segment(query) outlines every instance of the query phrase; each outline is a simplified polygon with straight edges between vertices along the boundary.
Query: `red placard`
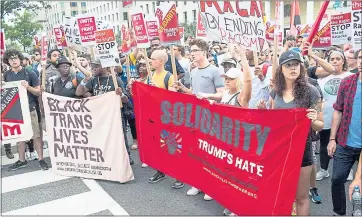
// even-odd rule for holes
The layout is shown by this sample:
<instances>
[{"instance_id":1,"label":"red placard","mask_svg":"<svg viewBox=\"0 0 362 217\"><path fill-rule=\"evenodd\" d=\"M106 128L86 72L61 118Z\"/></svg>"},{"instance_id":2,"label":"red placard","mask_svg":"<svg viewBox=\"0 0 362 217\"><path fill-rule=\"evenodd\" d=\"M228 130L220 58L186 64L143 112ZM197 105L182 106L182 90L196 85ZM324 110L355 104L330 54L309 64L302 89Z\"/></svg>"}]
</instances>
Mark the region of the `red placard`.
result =
<instances>
[{"instance_id":1,"label":"red placard","mask_svg":"<svg viewBox=\"0 0 362 217\"><path fill-rule=\"evenodd\" d=\"M197 25L196 32L196 37L198 38L202 37L200 38L206 37L206 30L202 22L201 15L201 13L198 13Z\"/></svg>"},{"instance_id":2,"label":"red placard","mask_svg":"<svg viewBox=\"0 0 362 217\"><path fill-rule=\"evenodd\" d=\"M128 55L131 51L131 39L130 32L124 23L123 25L122 23L121 27L122 43L121 41L122 48L122 52L124 55Z\"/></svg>"},{"instance_id":3,"label":"red placard","mask_svg":"<svg viewBox=\"0 0 362 217\"><path fill-rule=\"evenodd\" d=\"M147 32L146 25L145 27L144 17L142 13L131 14L131 19L134 32L136 39L137 47L142 48L147 48L150 46L148 37Z\"/></svg>"},{"instance_id":4,"label":"red placard","mask_svg":"<svg viewBox=\"0 0 362 217\"><path fill-rule=\"evenodd\" d=\"M123 8L128 8L132 6L133 2L133 0L123 0L122 3Z\"/></svg>"},{"instance_id":5,"label":"red placard","mask_svg":"<svg viewBox=\"0 0 362 217\"><path fill-rule=\"evenodd\" d=\"M362 10L362 1L352 1L352 9L353 11L358 10Z\"/></svg>"},{"instance_id":6,"label":"red placard","mask_svg":"<svg viewBox=\"0 0 362 217\"><path fill-rule=\"evenodd\" d=\"M57 46L60 47L67 47L67 44L65 39L65 35L63 29L61 27L57 27L53 29L54 31L55 37L57 42Z\"/></svg>"},{"instance_id":7,"label":"red placard","mask_svg":"<svg viewBox=\"0 0 362 217\"><path fill-rule=\"evenodd\" d=\"M306 141L311 121L306 118L306 109L272 110L242 109L236 107L221 105L212 105L206 100L200 100L191 95L168 91L163 89L136 82L132 85L135 112L139 146L140 160L151 167L181 181L199 189L239 216L290 215L295 198Z\"/></svg>"},{"instance_id":8,"label":"red placard","mask_svg":"<svg viewBox=\"0 0 362 217\"><path fill-rule=\"evenodd\" d=\"M147 31L149 38L157 37L159 36L158 29L158 25L157 20L147 20L146 23Z\"/></svg>"},{"instance_id":9,"label":"red placard","mask_svg":"<svg viewBox=\"0 0 362 217\"><path fill-rule=\"evenodd\" d=\"M5 49L5 37L4 30L2 29L0 29L0 54L1 56L4 55Z\"/></svg>"},{"instance_id":10,"label":"red placard","mask_svg":"<svg viewBox=\"0 0 362 217\"><path fill-rule=\"evenodd\" d=\"M41 58L42 62L46 62L47 58L48 46L48 40L46 35L42 35L41 40Z\"/></svg>"},{"instance_id":11,"label":"red placard","mask_svg":"<svg viewBox=\"0 0 362 217\"><path fill-rule=\"evenodd\" d=\"M331 45L331 23L329 19L327 14L325 14L321 22L319 30L318 30L313 39L313 47L317 48L321 48L330 47Z\"/></svg>"},{"instance_id":12,"label":"red placard","mask_svg":"<svg viewBox=\"0 0 362 217\"><path fill-rule=\"evenodd\" d=\"M94 15L90 17L78 18L77 21L79 29L79 32L81 40L82 45L91 45L95 44L95 32L97 29Z\"/></svg>"},{"instance_id":13,"label":"red placard","mask_svg":"<svg viewBox=\"0 0 362 217\"><path fill-rule=\"evenodd\" d=\"M159 34L161 43L165 45L174 44L180 44L180 38L178 26L178 18L177 16L176 5L174 4L165 3L158 7L157 8L155 14L158 19L160 25L159 28Z\"/></svg>"}]
</instances>

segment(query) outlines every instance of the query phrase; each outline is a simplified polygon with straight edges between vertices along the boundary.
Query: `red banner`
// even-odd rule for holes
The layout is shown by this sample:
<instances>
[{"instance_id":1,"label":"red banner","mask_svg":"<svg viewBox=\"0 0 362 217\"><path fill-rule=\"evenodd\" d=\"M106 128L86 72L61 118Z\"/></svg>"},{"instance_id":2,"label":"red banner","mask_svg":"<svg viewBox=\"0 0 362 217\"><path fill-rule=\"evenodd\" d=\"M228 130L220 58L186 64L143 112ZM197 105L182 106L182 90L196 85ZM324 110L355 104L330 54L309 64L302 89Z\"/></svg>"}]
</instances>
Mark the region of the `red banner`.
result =
<instances>
[{"instance_id":1,"label":"red banner","mask_svg":"<svg viewBox=\"0 0 362 217\"><path fill-rule=\"evenodd\" d=\"M128 8L132 6L133 0L123 0L122 3L123 8Z\"/></svg>"},{"instance_id":2,"label":"red banner","mask_svg":"<svg viewBox=\"0 0 362 217\"><path fill-rule=\"evenodd\" d=\"M46 35L42 35L41 42L41 59L43 63L46 62L47 58L48 46L48 40Z\"/></svg>"},{"instance_id":3,"label":"red banner","mask_svg":"<svg viewBox=\"0 0 362 217\"><path fill-rule=\"evenodd\" d=\"M201 14L199 11L198 16L196 30L196 36L197 38L201 38L206 37L206 30L202 22Z\"/></svg>"},{"instance_id":4,"label":"red banner","mask_svg":"<svg viewBox=\"0 0 362 217\"><path fill-rule=\"evenodd\" d=\"M158 31L158 25L157 20L147 20L146 23L147 30L149 38L157 37L159 36Z\"/></svg>"},{"instance_id":5,"label":"red banner","mask_svg":"<svg viewBox=\"0 0 362 217\"><path fill-rule=\"evenodd\" d=\"M155 14L158 19L160 25L159 28L159 35L161 43L165 45L174 44L180 44L180 38L178 26L178 19L177 15L176 6L175 4L164 3L160 5L162 6L157 7Z\"/></svg>"},{"instance_id":6,"label":"red banner","mask_svg":"<svg viewBox=\"0 0 362 217\"><path fill-rule=\"evenodd\" d=\"M177 93L135 82L132 88L134 95L135 110L140 156L141 161L155 169L201 190L238 215L290 215L295 197L306 140L310 126L310 120L307 120L305 109L277 110L269 110L243 109L235 107L222 105L211 105L207 100L200 100L192 95Z\"/></svg>"},{"instance_id":7,"label":"red banner","mask_svg":"<svg viewBox=\"0 0 362 217\"><path fill-rule=\"evenodd\" d=\"M4 55L5 49L5 37L4 30L2 29L0 29L0 54L1 56Z\"/></svg>"},{"instance_id":8,"label":"red banner","mask_svg":"<svg viewBox=\"0 0 362 217\"><path fill-rule=\"evenodd\" d=\"M137 14L132 14L131 17L132 24L134 31L136 39L137 47L142 48L146 48L150 47L149 41L146 28L145 25L144 18L142 13L135 13Z\"/></svg>"},{"instance_id":9,"label":"red banner","mask_svg":"<svg viewBox=\"0 0 362 217\"><path fill-rule=\"evenodd\" d=\"M95 32L97 29L97 28L94 15L91 17L78 18L77 20L79 28L79 32L81 39L82 46L83 45L90 45L95 44Z\"/></svg>"},{"instance_id":10,"label":"red banner","mask_svg":"<svg viewBox=\"0 0 362 217\"><path fill-rule=\"evenodd\" d=\"M54 31L55 36L57 43L58 48L67 47L67 44L65 39L65 35L63 29L59 27L57 27L53 29Z\"/></svg>"},{"instance_id":11,"label":"red banner","mask_svg":"<svg viewBox=\"0 0 362 217\"><path fill-rule=\"evenodd\" d=\"M331 24L327 14L325 14L321 22L319 30L318 30L313 39L314 43L313 42L313 47L318 48L323 48L330 47L331 45Z\"/></svg>"}]
</instances>

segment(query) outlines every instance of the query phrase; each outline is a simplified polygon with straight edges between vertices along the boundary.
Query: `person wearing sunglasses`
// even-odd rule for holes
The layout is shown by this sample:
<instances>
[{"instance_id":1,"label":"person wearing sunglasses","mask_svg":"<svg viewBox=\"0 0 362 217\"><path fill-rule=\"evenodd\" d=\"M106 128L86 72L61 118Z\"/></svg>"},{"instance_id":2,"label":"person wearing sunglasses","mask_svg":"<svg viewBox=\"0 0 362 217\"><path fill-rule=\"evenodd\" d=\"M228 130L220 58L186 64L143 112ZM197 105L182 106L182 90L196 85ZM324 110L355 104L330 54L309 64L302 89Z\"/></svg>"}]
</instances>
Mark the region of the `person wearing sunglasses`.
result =
<instances>
[{"instance_id":1,"label":"person wearing sunglasses","mask_svg":"<svg viewBox=\"0 0 362 217\"><path fill-rule=\"evenodd\" d=\"M307 110L307 118L311 120L311 131L320 131L323 127L324 124L323 119L321 96L317 88L307 82L306 70L299 54L293 51L288 50L280 56L279 63L274 79L274 87L270 94L270 103L271 109L281 109L302 108ZM306 216L310 214L310 203L309 199L310 181L313 166L312 143L312 136L310 132L306 140L306 144L303 156L297 190L296 199L296 205L297 215L301 215ZM266 103L262 100L258 103L258 108L266 109Z\"/></svg>"}]
</instances>

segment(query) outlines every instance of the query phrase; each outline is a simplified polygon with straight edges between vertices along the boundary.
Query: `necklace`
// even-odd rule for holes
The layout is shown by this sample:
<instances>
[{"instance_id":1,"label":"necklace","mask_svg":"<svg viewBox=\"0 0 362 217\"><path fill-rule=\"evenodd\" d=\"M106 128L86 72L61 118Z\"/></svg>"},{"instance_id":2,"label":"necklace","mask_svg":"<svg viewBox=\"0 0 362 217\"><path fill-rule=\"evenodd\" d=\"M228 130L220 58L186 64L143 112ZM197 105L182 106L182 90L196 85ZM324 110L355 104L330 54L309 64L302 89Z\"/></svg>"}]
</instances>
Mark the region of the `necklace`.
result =
<instances>
[{"instance_id":1,"label":"necklace","mask_svg":"<svg viewBox=\"0 0 362 217\"><path fill-rule=\"evenodd\" d=\"M106 86L102 89L104 90L101 89L100 80L98 76L98 85L99 91L97 95L100 95L107 92L108 83L109 83L110 76L108 76Z\"/></svg>"}]
</instances>

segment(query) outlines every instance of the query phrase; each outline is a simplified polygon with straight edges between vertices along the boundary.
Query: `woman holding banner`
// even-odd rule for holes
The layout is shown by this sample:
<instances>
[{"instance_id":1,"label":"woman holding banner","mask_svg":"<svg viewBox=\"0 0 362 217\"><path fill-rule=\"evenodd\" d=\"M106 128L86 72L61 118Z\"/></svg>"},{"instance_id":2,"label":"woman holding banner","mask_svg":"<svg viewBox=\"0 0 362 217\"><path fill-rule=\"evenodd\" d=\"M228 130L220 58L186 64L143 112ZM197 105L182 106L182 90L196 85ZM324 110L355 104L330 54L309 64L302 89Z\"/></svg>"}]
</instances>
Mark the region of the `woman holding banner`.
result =
<instances>
[{"instance_id":1,"label":"woman holding banner","mask_svg":"<svg viewBox=\"0 0 362 217\"><path fill-rule=\"evenodd\" d=\"M274 78L275 85L273 90L270 92L271 97L270 101L271 109L279 109L302 108L307 109L307 116L312 122L311 127L313 131L320 131L323 127L324 124L323 119L323 112L321 112L321 97L319 91L314 86L309 84L306 78L306 71L302 63L301 56L297 53L289 50L283 53L280 57L279 62L279 66L276 71ZM310 180L313 163L312 150L312 139L310 133L307 138L299 179L296 198L296 205L297 215L302 215L304 216L309 215L310 209L310 203L308 194L310 186ZM258 108L266 109L265 102L262 101L258 103Z\"/></svg>"}]
</instances>

